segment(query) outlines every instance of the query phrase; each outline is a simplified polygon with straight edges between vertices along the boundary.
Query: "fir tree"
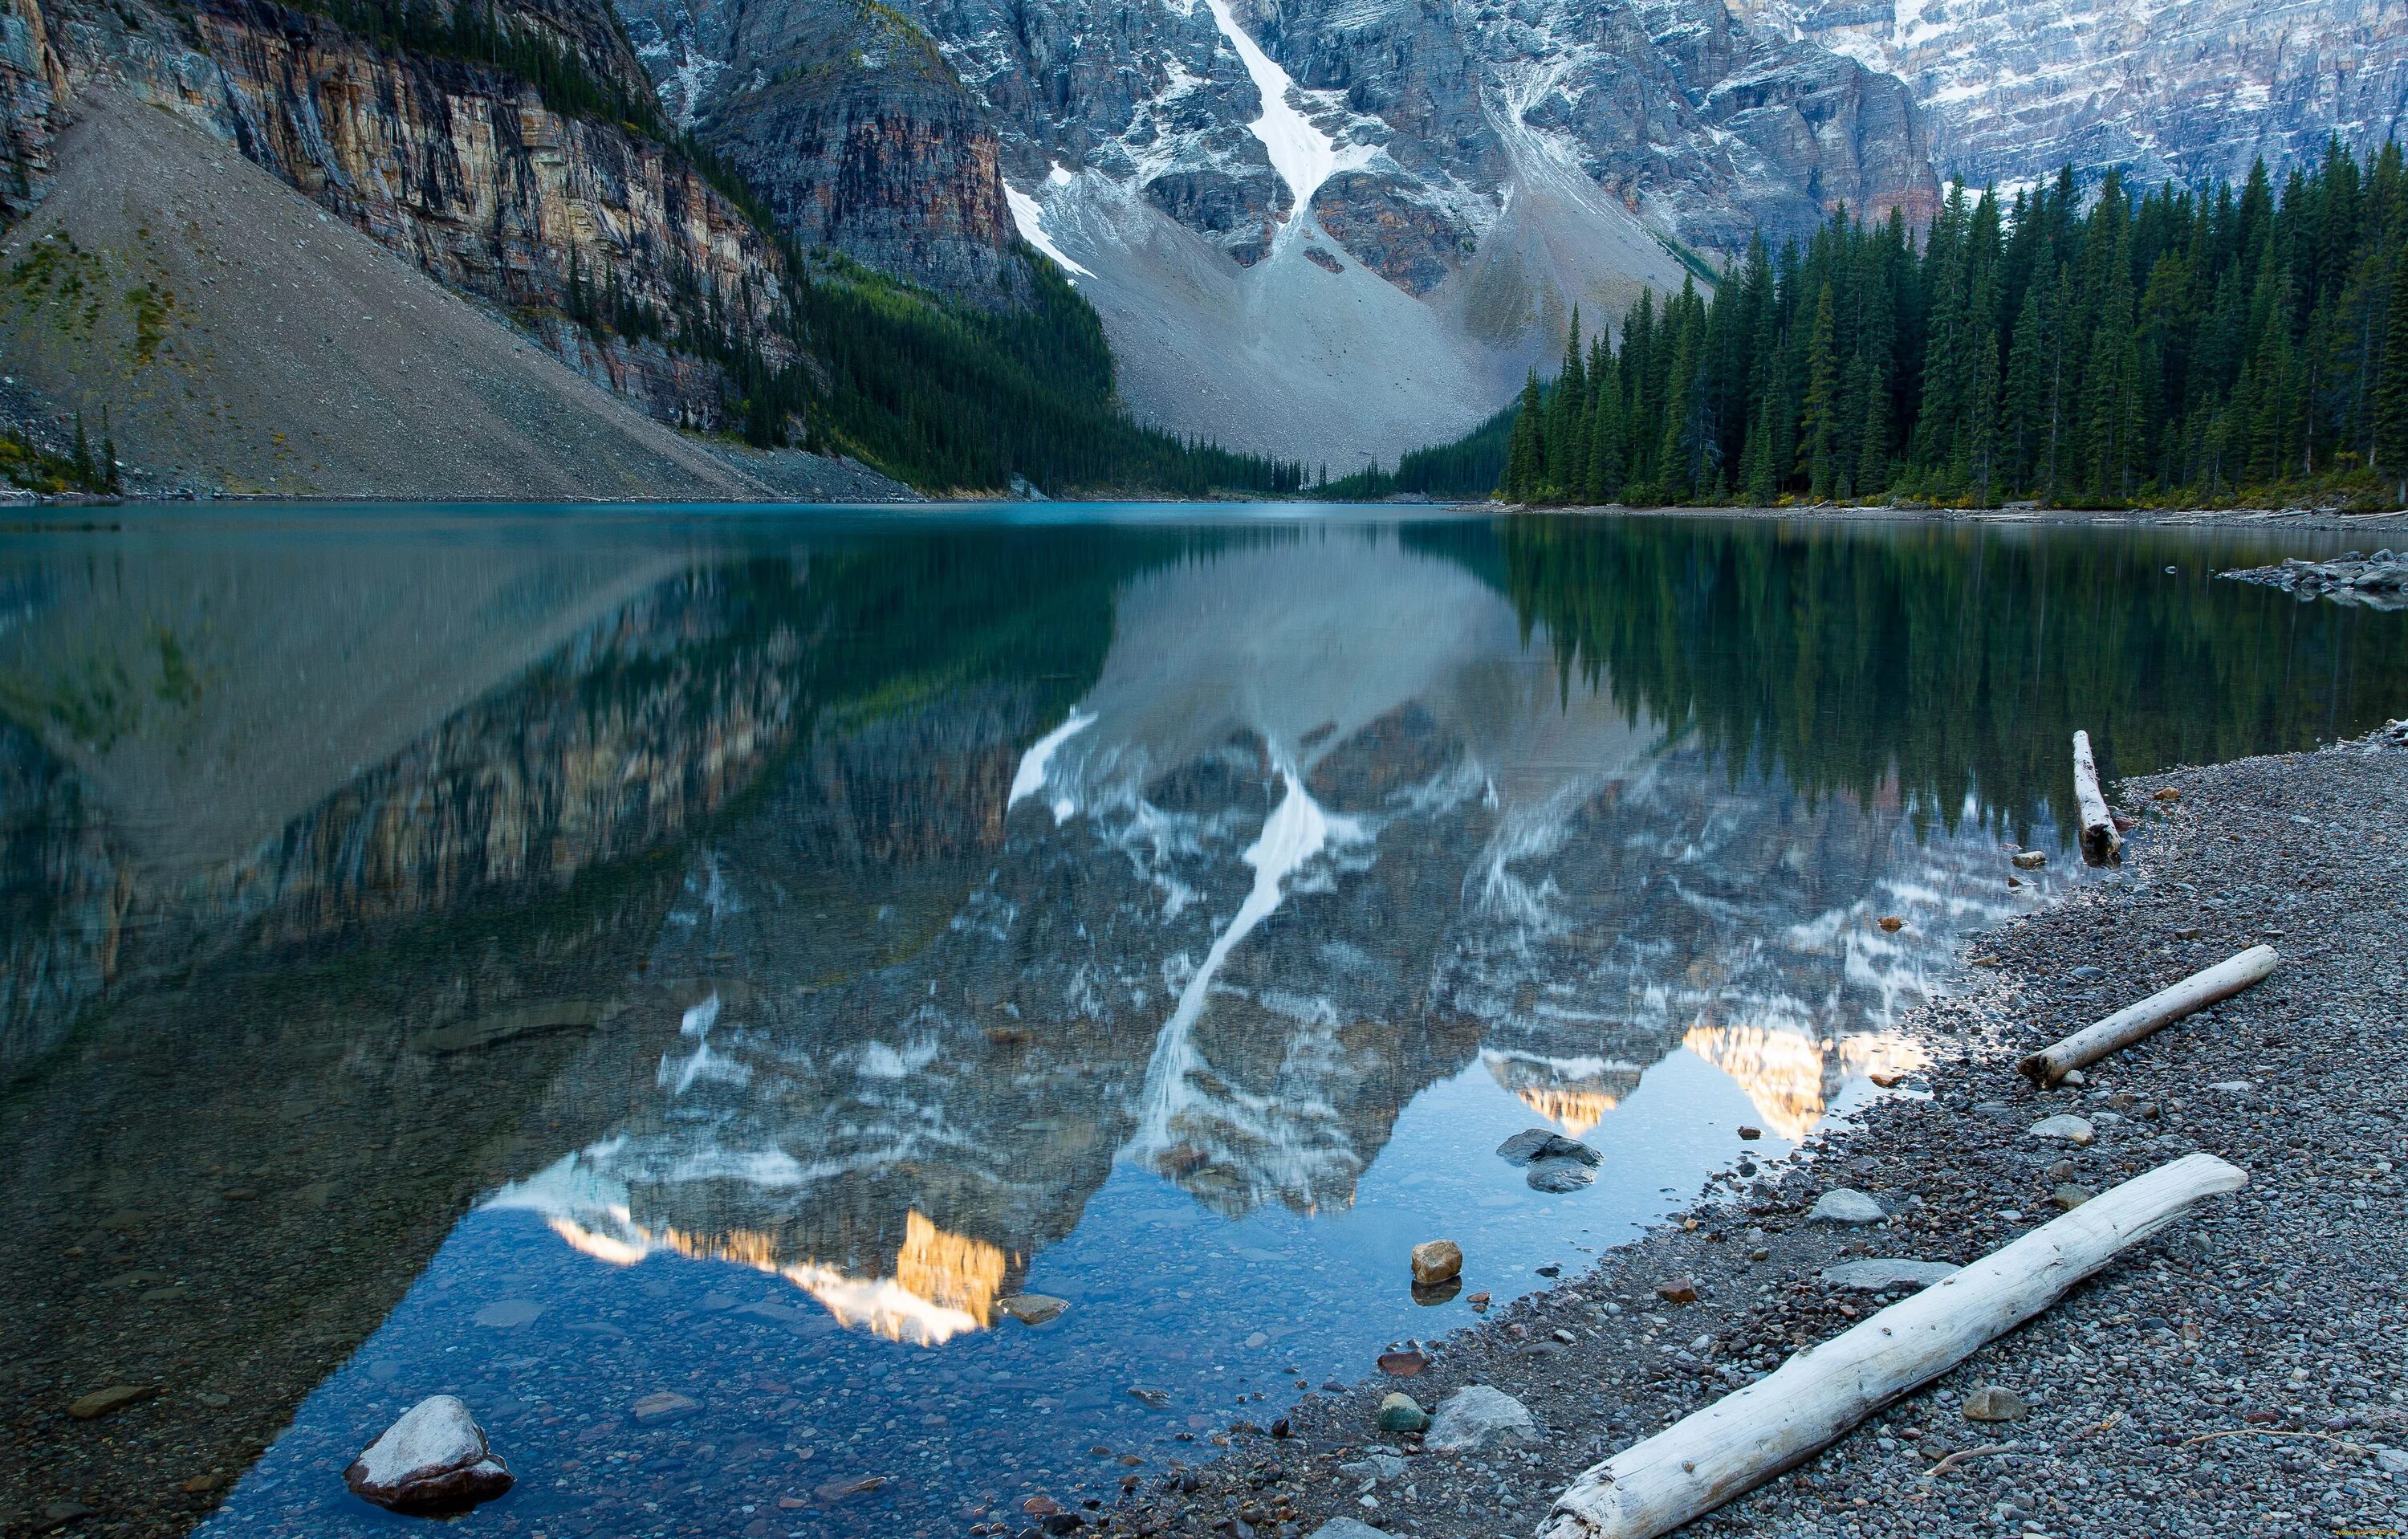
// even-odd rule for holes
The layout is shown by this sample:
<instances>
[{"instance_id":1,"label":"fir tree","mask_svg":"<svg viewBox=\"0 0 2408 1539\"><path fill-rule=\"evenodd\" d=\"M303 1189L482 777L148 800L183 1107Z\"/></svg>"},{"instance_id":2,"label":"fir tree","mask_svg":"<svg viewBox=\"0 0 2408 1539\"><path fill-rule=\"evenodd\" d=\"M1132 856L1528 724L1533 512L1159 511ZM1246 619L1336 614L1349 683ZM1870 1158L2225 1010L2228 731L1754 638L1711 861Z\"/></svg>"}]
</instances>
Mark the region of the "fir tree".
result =
<instances>
[{"instance_id":1,"label":"fir tree","mask_svg":"<svg viewBox=\"0 0 2408 1539\"><path fill-rule=\"evenodd\" d=\"M1514 420L1503 481L1500 484L1500 494L1507 502L1523 503L1539 499L1544 469L1544 453L1541 425L1541 396L1534 368L1526 379Z\"/></svg>"},{"instance_id":2,"label":"fir tree","mask_svg":"<svg viewBox=\"0 0 2408 1539\"><path fill-rule=\"evenodd\" d=\"M2393 257L2390 269L2380 376L2374 393L2374 442L2372 467L2395 487L2392 500L2408 506L2408 242L2403 242Z\"/></svg>"},{"instance_id":3,"label":"fir tree","mask_svg":"<svg viewBox=\"0 0 2408 1539\"><path fill-rule=\"evenodd\" d=\"M1836 354L1834 296L1828 281L1819 289L1806 356L1807 386L1803 401L1800 432L1800 469L1807 475L1809 494L1817 501L1827 500L1832 494L1839 401L1839 366Z\"/></svg>"}]
</instances>

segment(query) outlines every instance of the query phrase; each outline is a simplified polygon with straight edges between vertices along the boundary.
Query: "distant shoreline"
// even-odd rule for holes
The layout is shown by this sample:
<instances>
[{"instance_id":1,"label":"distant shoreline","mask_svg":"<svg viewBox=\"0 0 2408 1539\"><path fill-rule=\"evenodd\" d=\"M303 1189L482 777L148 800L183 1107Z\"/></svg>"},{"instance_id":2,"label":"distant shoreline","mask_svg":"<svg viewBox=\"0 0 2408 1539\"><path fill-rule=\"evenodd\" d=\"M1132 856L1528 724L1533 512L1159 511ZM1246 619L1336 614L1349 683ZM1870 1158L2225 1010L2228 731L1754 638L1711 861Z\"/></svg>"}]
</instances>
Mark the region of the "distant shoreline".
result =
<instances>
[{"instance_id":1,"label":"distant shoreline","mask_svg":"<svg viewBox=\"0 0 2408 1539\"><path fill-rule=\"evenodd\" d=\"M2302 509L1970 509L1826 504L1784 507L1707 505L1527 505L1445 499L1383 500L1317 504L1392 516L1545 516L1872 524L1972 524L2001 526L2177 528L2227 528L2286 532L2408 534L2408 510L2364 513ZM857 501L755 501L695 503L663 496L545 502L485 498L365 496L235 493L134 494L111 497L75 494L26 496L0 500L0 526L7 526L11 511L22 517L116 509L150 510L174 506L205 507L391 509L437 507L462 511L538 507L605 511L656 507L707 506L766 511L863 508L947 510L978 507L1092 506L1113 503L1212 508L1246 505L1315 506L1314 498L1181 498L1131 494L1100 497L1030 499L912 496Z\"/></svg>"},{"instance_id":2,"label":"distant shoreline","mask_svg":"<svg viewBox=\"0 0 2408 1539\"><path fill-rule=\"evenodd\" d=\"M1838 505L1774 507L1687 506L1489 505L1494 511L1571 516L1715 518L1805 522L1963 523L2007 525L2170 527L2230 527L2274 531L2408 531L2408 510L2356 514L2331 510L2283 509L2116 509L2096 510L2041 508L1967 509ZM1484 504L1429 504L1476 509Z\"/></svg>"}]
</instances>

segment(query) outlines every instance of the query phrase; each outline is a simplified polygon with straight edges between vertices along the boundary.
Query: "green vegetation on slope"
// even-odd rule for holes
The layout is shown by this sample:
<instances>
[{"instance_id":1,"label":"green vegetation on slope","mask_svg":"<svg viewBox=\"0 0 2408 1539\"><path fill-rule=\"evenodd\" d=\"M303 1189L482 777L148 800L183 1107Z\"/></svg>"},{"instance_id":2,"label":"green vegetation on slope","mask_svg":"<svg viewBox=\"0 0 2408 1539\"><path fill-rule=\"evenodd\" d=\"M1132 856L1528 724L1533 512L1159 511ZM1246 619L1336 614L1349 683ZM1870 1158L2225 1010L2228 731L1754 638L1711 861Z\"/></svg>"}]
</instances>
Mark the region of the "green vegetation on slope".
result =
<instances>
[{"instance_id":1,"label":"green vegetation on slope","mask_svg":"<svg viewBox=\"0 0 2408 1539\"><path fill-rule=\"evenodd\" d=\"M2020 497L2078 507L2333 496L2363 504L2408 502L2408 169L2396 144L2360 163L2335 144L2314 170L2293 172L2278 194L2260 165L2242 190L2161 188L2137 198L2112 174L2087 204L2071 171L2009 204L1956 186L1918 247L1900 217L1872 226L1841 213L1809 241L1771 255L1759 240L1707 298L1692 283L1663 302L1642 295L1614 342L1572 333L1556 380L1525 384L1497 491L1509 501L1700 503L1911 498L1985 505Z\"/></svg>"},{"instance_id":2,"label":"green vegetation on slope","mask_svg":"<svg viewBox=\"0 0 2408 1539\"><path fill-rule=\"evenodd\" d=\"M1506 463L1510 439L1518 407L1509 405L1456 441L1404 453L1393 472L1381 470L1377 465L1316 488L1316 494L1339 500L1373 500L1400 496L1421 496L1438 499L1482 498L1499 483Z\"/></svg>"},{"instance_id":3,"label":"green vegetation on slope","mask_svg":"<svg viewBox=\"0 0 2408 1539\"><path fill-rule=\"evenodd\" d=\"M1228 490L1278 496L1299 491L1307 475L1301 463L1268 460L1135 424L1116 399L1112 360L1096 313L1051 264L1024 252L1032 277L1032 301L1024 309L984 311L939 302L842 259L822 256L797 289L801 336L831 371L832 388L810 407L812 429L823 440L924 488L994 488L1021 474L1049 491L1128 489L1193 496Z\"/></svg>"}]
</instances>

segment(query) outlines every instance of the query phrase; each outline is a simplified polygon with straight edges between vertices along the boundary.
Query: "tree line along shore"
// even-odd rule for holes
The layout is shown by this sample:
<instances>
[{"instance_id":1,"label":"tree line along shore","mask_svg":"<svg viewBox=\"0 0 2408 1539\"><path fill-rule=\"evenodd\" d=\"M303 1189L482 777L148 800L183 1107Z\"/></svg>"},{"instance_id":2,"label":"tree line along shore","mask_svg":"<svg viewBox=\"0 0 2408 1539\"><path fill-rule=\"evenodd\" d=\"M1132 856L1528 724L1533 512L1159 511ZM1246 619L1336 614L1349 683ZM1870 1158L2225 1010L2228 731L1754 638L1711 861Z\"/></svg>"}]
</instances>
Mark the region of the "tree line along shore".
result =
<instances>
[{"instance_id":1,"label":"tree line along shore","mask_svg":"<svg viewBox=\"0 0 2408 1539\"><path fill-rule=\"evenodd\" d=\"M1619 330L1584 338L1575 313L1558 374L1526 381L1518 406L1462 439L1330 486L1333 496L1489 496L1522 504L1692 504L1915 499L1974 506L2026 498L2058 506L2193 505L2306 496L2371 508L2408 502L2408 165L2396 143L2358 159L2334 142L2320 164L2275 183L2261 164L2242 187L2129 189L2117 174L2088 189L2071 171L2010 197L1955 185L1927 231L1840 211L1808 240L1771 251L1759 237L1709 294L1691 281L1671 296L1642 295Z\"/></svg>"}]
</instances>

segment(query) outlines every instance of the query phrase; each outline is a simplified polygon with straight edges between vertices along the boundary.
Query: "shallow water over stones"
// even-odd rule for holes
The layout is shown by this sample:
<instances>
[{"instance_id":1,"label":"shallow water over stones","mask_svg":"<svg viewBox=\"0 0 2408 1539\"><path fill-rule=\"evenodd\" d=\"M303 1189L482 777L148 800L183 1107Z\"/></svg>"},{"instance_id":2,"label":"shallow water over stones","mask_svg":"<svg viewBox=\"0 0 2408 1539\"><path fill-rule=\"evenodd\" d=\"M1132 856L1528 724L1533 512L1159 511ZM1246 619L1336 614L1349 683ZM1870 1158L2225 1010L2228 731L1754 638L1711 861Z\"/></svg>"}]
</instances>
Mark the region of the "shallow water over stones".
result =
<instances>
[{"instance_id":1,"label":"shallow water over stones","mask_svg":"<svg viewBox=\"0 0 2408 1539\"><path fill-rule=\"evenodd\" d=\"M969 516L285 517L252 525L18 534L0 546L0 755L9 924L0 1034L15 1081L0 1109L8 1297L7 1504L25 1513L70 1497L153 1531L344 1534L403 1524L348 1494L341 1470L412 1403L460 1396L519 1480L463 1532L580 1534L954 1532L1048 1500L1072 1511L1213 1452L1213 1433L1452 1328L1636 1230L1720 1167L1768 1159L1928 1055L1894 1019L1945 979L1955 938L2077 879L2056 831L2071 725L2089 726L2112 774L2340 737L2401 710L2408 616L2314 609L2211 575L2311 547L2195 535L1566 520L1292 523L1284 511L1081 511L1076 524ZM1497 1147L1537 1126L1597 1149L1594 1181L1547 1192ZM1413 1292L1409 1252L1440 1234L1463 1246L1460 1285ZM64 1406L118 1382L160 1388L88 1427Z\"/></svg>"}]
</instances>

